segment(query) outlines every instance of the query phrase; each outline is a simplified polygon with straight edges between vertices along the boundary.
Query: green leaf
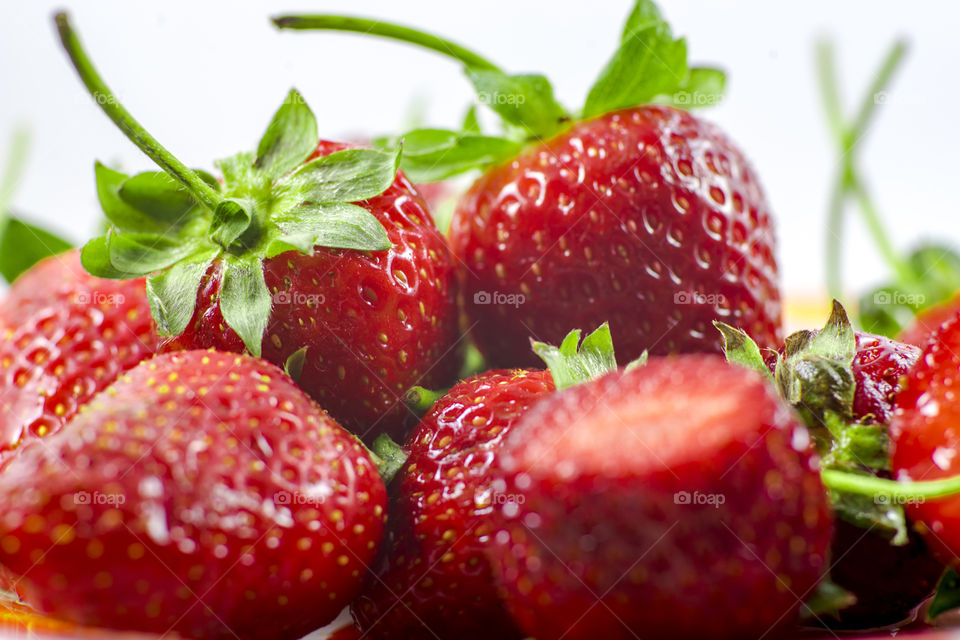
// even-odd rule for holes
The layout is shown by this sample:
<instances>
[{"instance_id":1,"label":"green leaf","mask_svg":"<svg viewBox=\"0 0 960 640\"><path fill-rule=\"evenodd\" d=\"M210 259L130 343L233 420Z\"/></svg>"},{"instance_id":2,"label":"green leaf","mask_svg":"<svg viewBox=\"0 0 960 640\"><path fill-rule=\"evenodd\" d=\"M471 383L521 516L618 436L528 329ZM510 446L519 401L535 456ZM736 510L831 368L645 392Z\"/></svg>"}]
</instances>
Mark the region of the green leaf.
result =
<instances>
[{"instance_id":1,"label":"green leaf","mask_svg":"<svg viewBox=\"0 0 960 640\"><path fill-rule=\"evenodd\" d=\"M183 333L194 314L198 291L203 277L210 267L217 252L210 249L175 264L163 271L148 277L146 281L146 293L159 334L163 336L177 336Z\"/></svg>"},{"instance_id":2,"label":"green leaf","mask_svg":"<svg viewBox=\"0 0 960 640\"><path fill-rule=\"evenodd\" d=\"M772 381L773 379L769 369L764 361L758 346L744 331L718 321L714 321L714 325L722 334L724 341L724 350L727 361L761 373L766 378Z\"/></svg>"},{"instance_id":3,"label":"green leaf","mask_svg":"<svg viewBox=\"0 0 960 640\"><path fill-rule=\"evenodd\" d=\"M842 610L854 605L858 601L855 595L833 582L828 578L824 578L818 585L813 595L805 604L800 614L802 618L807 619L828 616L836 617Z\"/></svg>"},{"instance_id":4,"label":"green leaf","mask_svg":"<svg viewBox=\"0 0 960 640\"><path fill-rule=\"evenodd\" d=\"M510 75L498 70L488 69L468 68L464 71L475 87L479 101L500 115L506 122L520 127L530 135L545 138L554 134L567 116L565 109L556 101L551 84L545 76L537 74Z\"/></svg>"},{"instance_id":5,"label":"green leaf","mask_svg":"<svg viewBox=\"0 0 960 640\"><path fill-rule=\"evenodd\" d=\"M844 418L832 412L828 412L825 416L824 423L831 436L831 443L821 461L822 468L846 470L877 471L890 471L890 441L887 426L873 423L847 422Z\"/></svg>"},{"instance_id":6,"label":"green leaf","mask_svg":"<svg viewBox=\"0 0 960 640\"><path fill-rule=\"evenodd\" d=\"M403 154L401 165L408 177L415 182L436 182L473 169L482 169L488 166L502 162L518 154L521 148L519 143L500 137L478 135L438 129L419 129L406 133L403 137Z\"/></svg>"},{"instance_id":7,"label":"green leaf","mask_svg":"<svg viewBox=\"0 0 960 640\"><path fill-rule=\"evenodd\" d=\"M927 622L931 622L944 613L956 609L960 606L960 576L954 568L951 567L946 569L938 582L934 597L927 610L926 615Z\"/></svg>"},{"instance_id":8,"label":"green leaf","mask_svg":"<svg viewBox=\"0 0 960 640\"><path fill-rule=\"evenodd\" d=\"M220 159L215 162L216 167L220 170L227 185L248 185L255 184L257 180L256 172L254 168L255 154L248 152L241 152L227 158Z\"/></svg>"},{"instance_id":9,"label":"green leaf","mask_svg":"<svg viewBox=\"0 0 960 640\"><path fill-rule=\"evenodd\" d=\"M648 363L649 355L645 349L639 356L630 362L624 367L624 371L628 372L644 366Z\"/></svg>"},{"instance_id":10,"label":"green leaf","mask_svg":"<svg viewBox=\"0 0 960 640\"><path fill-rule=\"evenodd\" d=\"M120 271L113 266L110 260L110 252L107 235L91 239L81 250L81 264L87 272L94 276L106 279L128 279L140 276Z\"/></svg>"},{"instance_id":11,"label":"green leaf","mask_svg":"<svg viewBox=\"0 0 960 640\"><path fill-rule=\"evenodd\" d=\"M290 355L287 359L284 366L284 371L294 382L298 382L301 376L306 360L307 348L305 345Z\"/></svg>"},{"instance_id":12,"label":"green leaf","mask_svg":"<svg viewBox=\"0 0 960 640\"><path fill-rule=\"evenodd\" d=\"M163 171L139 173L123 181L119 186L118 195L123 202L157 222L167 226L177 226L182 223L186 214L197 205L193 196L178 182Z\"/></svg>"},{"instance_id":13,"label":"green leaf","mask_svg":"<svg viewBox=\"0 0 960 640\"><path fill-rule=\"evenodd\" d=\"M210 239L224 248L230 247L250 226L253 220L253 203L248 200L242 201L236 198L226 198L219 203L214 214L210 227Z\"/></svg>"},{"instance_id":14,"label":"green leaf","mask_svg":"<svg viewBox=\"0 0 960 640\"><path fill-rule=\"evenodd\" d=\"M553 377L555 385L558 390L597 378L617 368L609 325L604 323L580 342L581 331L577 329L569 332L559 347L540 342L532 341L532 348L537 355L545 361Z\"/></svg>"},{"instance_id":15,"label":"green leaf","mask_svg":"<svg viewBox=\"0 0 960 640\"><path fill-rule=\"evenodd\" d=\"M476 109L476 105L471 105L465 115L461 128L464 133L481 134L481 127L477 117Z\"/></svg>"},{"instance_id":16,"label":"green leaf","mask_svg":"<svg viewBox=\"0 0 960 640\"><path fill-rule=\"evenodd\" d=\"M262 341L270 316L272 305L272 299L264 279L262 264L258 258L251 256L239 257L227 256L224 261L224 268L220 298L221 311L225 321L241 338L250 354L260 358Z\"/></svg>"},{"instance_id":17,"label":"green leaf","mask_svg":"<svg viewBox=\"0 0 960 640\"><path fill-rule=\"evenodd\" d=\"M391 244L383 225L372 213L360 206L346 203L332 203L328 204L306 204L287 211L275 219L277 238L285 245L294 247L303 253L311 254L316 246L367 251L383 251L390 248Z\"/></svg>"},{"instance_id":18,"label":"green leaf","mask_svg":"<svg viewBox=\"0 0 960 640\"><path fill-rule=\"evenodd\" d=\"M102 211L112 227L119 232L128 233L146 233L163 234L169 230L170 224L152 218L148 215L127 203L120 195L120 190L124 183L130 178L125 174L113 170L98 162L95 165L95 173L97 193Z\"/></svg>"},{"instance_id":19,"label":"green leaf","mask_svg":"<svg viewBox=\"0 0 960 640\"><path fill-rule=\"evenodd\" d=\"M363 201L381 194L393 184L399 167L400 151L399 147L391 151L386 151L367 149L350 149L338 152L319 158L300 168L288 178L290 183L301 195L303 199L314 203L351 202Z\"/></svg>"},{"instance_id":20,"label":"green leaf","mask_svg":"<svg viewBox=\"0 0 960 640\"><path fill-rule=\"evenodd\" d=\"M319 136L315 117L299 92L292 88L284 102L275 114L258 146L257 155L254 166L272 178L276 178L286 174L304 162L317 147Z\"/></svg>"},{"instance_id":21,"label":"green leaf","mask_svg":"<svg viewBox=\"0 0 960 640\"><path fill-rule=\"evenodd\" d=\"M143 276L168 267L181 260L195 251L197 242L193 240L182 240L151 234L126 233L128 234L107 234L107 246L110 264L119 272L134 277Z\"/></svg>"},{"instance_id":22,"label":"green leaf","mask_svg":"<svg viewBox=\"0 0 960 640\"><path fill-rule=\"evenodd\" d=\"M688 80L687 51L684 39L674 39L670 27L663 19L654 3L644 0L638 0L624 27L620 46L605 67L589 92L583 111L583 118L589 118L616 110L649 102L658 96L674 94Z\"/></svg>"},{"instance_id":23,"label":"green leaf","mask_svg":"<svg viewBox=\"0 0 960 640\"><path fill-rule=\"evenodd\" d=\"M846 492L831 491L830 495L835 514L841 519L860 528L867 529L879 534L889 539L890 543L895 546L907 545L908 539L907 523L903 507L898 504L892 504L881 496L874 497Z\"/></svg>"},{"instance_id":24,"label":"green leaf","mask_svg":"<svg viewBox=\"0 0 960 640\"><path fill-rule=\"evenodd\" d=\"M72 246L69 242L43 229L25 222L16 217L8 216L5 223L0 220L0 273L7 282L11 283L20 275L42 259L64 252Z\"/></svg>"},{"instance_id":25,"label":"green leaf","mask_svg":"<svg viewBox=\"0 0 960 640\"><path fill-rule=\"evenodd\" d=\"M685 81L679 85L668 101L674 105L686 109L711 106L718 104L722 99L724 94L726 78L725 74L721 69L697 67L691 68Z\"/></svg>"}]
</instances>

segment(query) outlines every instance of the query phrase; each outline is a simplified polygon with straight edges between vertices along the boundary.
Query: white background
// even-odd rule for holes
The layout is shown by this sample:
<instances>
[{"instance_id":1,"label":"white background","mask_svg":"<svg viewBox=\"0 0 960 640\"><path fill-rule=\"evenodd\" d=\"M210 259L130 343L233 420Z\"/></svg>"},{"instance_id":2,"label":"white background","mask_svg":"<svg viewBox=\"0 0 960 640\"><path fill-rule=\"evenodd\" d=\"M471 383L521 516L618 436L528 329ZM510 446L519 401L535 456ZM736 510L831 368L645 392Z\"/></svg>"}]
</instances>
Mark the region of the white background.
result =
<instances>
[{"instance_id":1,"label":"white background","mask_svg":"<svg viewBox=\"0 0 960 640\"><path fill-rule=\"evenodd\" d=\"M553 1L487 0L481 2L312 0L211 2L168 0L161 2L0 0L0 144L4 145L15 123L27 123L33 134L32 154L14 205L79 242L93 233L98 216L92 170L94 158L133 171L152 168L148 160L121 135L85 94L57 44L50 16L65 4L102 73L132 113L187 164L212 169L212 160L253 146L288 88L296 85L319 117L322 135L331 138L397 131L407 122L414 102L425 105L429 123L455 126L473 94L455 63L409 46L352 35L276 32L266 16L288 10L349 13L378 16L431 29L475 48L510 71L542 71L551 78L563 103L578 108L593 78L612 51L630 0ZM910 54L859 155L898 246L904 249L923 237L960 241L956 162L960 139L955 112L960 100L959 6L948 2L895 2L727 0L721 1L663 0L663 8L676 33L688 36L692 62L720 65L728 71L727 100L706 113L734 138L756 165L780 225L782 271L787 290L811 295L822 290L826 200L836 156L824 124L812 66L815 37L828 34L837 40L844 97L850 110L893 38L905 35L911 42ZM851 209L846 258L848 288L855 290L883 278L886 272Z\"/></svg>"}]
</instances>

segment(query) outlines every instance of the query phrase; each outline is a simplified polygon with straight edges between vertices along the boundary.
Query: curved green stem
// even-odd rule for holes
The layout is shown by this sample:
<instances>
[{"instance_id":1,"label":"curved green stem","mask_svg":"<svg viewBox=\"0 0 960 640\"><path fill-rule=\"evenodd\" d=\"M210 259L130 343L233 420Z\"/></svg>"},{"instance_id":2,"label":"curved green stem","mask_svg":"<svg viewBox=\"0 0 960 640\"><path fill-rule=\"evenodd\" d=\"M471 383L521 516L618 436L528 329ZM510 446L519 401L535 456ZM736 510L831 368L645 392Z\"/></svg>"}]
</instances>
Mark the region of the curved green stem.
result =
<instances>
[{"instance_id":1,"label":"curved green stem","mask_svg":"<svg viewBox=\"0 0 960 640\"><path fill-rule=\"evenodd\" d=\"M62 44L77 72L87 89L104 112L124 133L128 138L168 174L182 184L195 198L201 204L214 212L223 199L218 193L158 142L120 103L101 77L85 52L74 30L66 13L60 12L54 17Z\"/></svg>"},{"instance_id":2,"label":"curved green stem","mask_svg":"<svg viewBox=\"0 0 960 640\"><path fill-rule=\"evenodd\" d=\"M370 450L375 463L378 467L382 478L385 484L389 484L397 473L404 465L408 457L406 452L386 434L380 434L375 440Z\"/></svg>"},{"instance_id":3,"label":"curved green stem","mask_svg":"<svg viewBox=\"0 0 960 640\"><path fill-rule=\"evenodd\" d=\"M459 61L469 67L481 69L500 70L497 66L478 54L458 44L444 38L408 27L365 18L330 15L283 15L271 19L277 27L283 29L308 30L328 30L353 32L387 38L409 43L430 49Z\"/></svg>"},{"instance_id":4,"label":"curved green stem","mask_svg":"<svg viewBox=\"0 0 960 640\"><path fill-rule=\"evenodd\" d=\"M405 398L405 402L410 409L418 416L422 416L427 413L430 409L449 389L439 390L432 390L418 386L413 386L407 392Z\"/></svg>"},{"instance_id":5,"label":"curved green stem","mask_svg":"<svg viewBox=\"0 0 960 640\"><path fill-rule=\"evenodd\" d=\"M900 501L933 499L951 496L960 493L960 475L938 480L913 482L900 482L893 480L835 470L823 470L820 475L824 484L828 489L867 496L880 497Z\"/></svg>"},{"instance_id":6,"label":"curved green stem","mask_svg":"<svg viewBox=\"0 0 960 640\"><path fill-rule=\"evenodd\" d=\"M838 86L835 74L835 67L832 43L828 40L819 40L816 47L816 66L821 95L828 124L835 140L842 140L845 134L845 127L841 110Z\"/></svg>"},{"instance_id":7,"label":"curved green stem","mask_svg":"<svg viewBox=\"0 0 960 640\"><path fill-rule=\"evenodd\" d=\"M857 200L865 223L878 249L890 268L894 271L899 282L906 285L914 281L915 277L910 267L896 250L882 222L878 211L868 190L851 162L849 184Z\"/></svg>"},{"instance_id":8,"label":"curved green stem","mask_svg":"<svg viewBox=\"0 0 960 640\"><path fill-rule=\"evenodd\" d=\"M0 228L6 218L15 191L20 181L25 163L29 144L29 136L26 128L18 127L13 132L2 177L0 181Z\"/></svg>"},{"instance_id":9,"label":"curved green stem","mask_svg":"<svg viewBox=\"0 0 960 640\"><path fill-rule=\"evenodd\" d=\"M844 215L843 217L846 189L842 167L835 180L831 194L828 212L826 243L826 271L828 294L835 299L843 298L843 283L841 262Z\"/></svg>"},{"instance_id":10,"label":"curved green stem","mask_svg":"<svg viewBox=\"0 0 960 640\"><path fill-rule=\"evenodd\" d=\"M856 115L847 132L846 137L847 148L855 144L864 133L877 106L882 103L881 97L884 93L895 72L899 66L906 52L907 46L903 40L897 40L888 52L864 95Z\"/></svg>"}]
</instances>

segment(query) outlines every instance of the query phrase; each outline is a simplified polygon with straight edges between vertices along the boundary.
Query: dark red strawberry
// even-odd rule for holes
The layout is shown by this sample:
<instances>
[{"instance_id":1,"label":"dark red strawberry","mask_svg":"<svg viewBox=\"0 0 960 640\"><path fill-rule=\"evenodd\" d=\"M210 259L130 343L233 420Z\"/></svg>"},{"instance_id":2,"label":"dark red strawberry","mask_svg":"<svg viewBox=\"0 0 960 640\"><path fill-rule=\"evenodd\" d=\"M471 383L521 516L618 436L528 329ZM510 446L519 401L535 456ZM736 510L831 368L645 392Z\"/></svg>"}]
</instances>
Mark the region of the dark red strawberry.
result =
<instances>
[{"instance_id":1,"label":"dark red strawberry","mask_svg":"<svg viewBox=\"0 0 960 640\"><path fill-rule=\"evenodd\" d=\"M377 638L522 638L501 603L483 549L490 537L489 513L493 507L489 471L501 442L517 418L555 386L548 371L492 370L459 383L428 411L407 444L409 460L390 490L394 497L387 544L375 577L351 608L361 628Z\"/></svg>"},{"instance_id":2,"label":"dark red strawberry","mask_svg":"<svg viewBox=\"0 0 960 640\"><path fill-rule=\"evenodd\" d=\"M960 422L960 378L960 315L956 315L934 333L915 367L911 370L897 399L897 409L891 425L893 471L897 480L930 481L958 475L960 436L956 427ZM955 495L946 499L914 501L907 505L908 514L922 525L928 541L944 562L954 564L960 551L960 497Z\"/></svg>"},{"instance_id":3,"label":"dark red strawberry","mask_svg":"<svg viewBox=\"0 0 960 640\"><path fill-rule=\"evenodd\" d=\"M793 620L801 604L824 574L831 529L829 504L814 463L806 430L759 375L726 363L717 356L654 357L647 365L560 392L535 405L515 426L504 442L494 470L494 515L501 523L490 552L496 573L507 593L509 609L527 634L539 639L616 637L727 638L757 637Z\"/></svg>"},{"instance_id":4,"label":"dark red strawberry","mask_svg":"<svg viewBox=\"0 0 960 640\"><path fill-rule=\"evenodd\" d=\"M550 370L492 370L462 381L432 405L406 443L407 460L391 487L392 507L388 537L374 575L351 609L363 632L378 638L522 638L502 603L483 550L489 544L492 527L490 516L494 506L490 473L504 438L527 410L556 387L561 389L600 376L616 367L609 326L604 324L580 341L580 330L570 332L559 348L536 342L533 350L548 363Z\"/></svg>"},{"instance_id":5,"label":"dark red strawberry","mask_svg":"<svg viewBox=\"0 0 960 640\"><path fill-rule=\"evenodd\" d=\"M892 417L893 405L900 388L901 380L920 357L920 349L915 346L883 337L856 331L856 353L852 363L852 369L856 385L853 406L854 416L860 420L872 415L874 422L889 424Z\"/></svg>"},{"instance_id":6,"label":"dark red strawberry","mask_svg":"<svg viewBox=\"0 0 960 640\"><path fill-rule=\"evenodd\" d=\"M375 465L361 445L271 364L246 356L204 350L159 356L131 370L93 400L58 433L24 446L0 474L0 561L18 577L17 587L26 602L52 615L82 624L166 633L172 629L190 638L296 638L333 620L359 590L366 567L376 553L385 520L386 492Z\"/></svg>"},{"instance_id":7,"label":"dark red strawberry","mask_svg":"<svg viewBox=\"0 0 960 640\"><path fill-rule=\"evenodd\" d=\"M569 326L594 326L609 319L620 354L632 359L642 353L721 352L721 340L709 327L716 318L749 331L762 347L775 347L782 339L781 310L773 221L757 176L739 149L717 127L670 106L642 106L654 101L688 105L712 104L722 95L724 76L719 70L687 67L685 42L675 38L653 2L638 1L626 22L619 48L590 91L582 111L571 113L556 101L548 79L538 74L509 75L476 53L434 35L380 21L336 16L282 16L274 19L280 28L345 30L409 41L462 61L482 103L502 117L505 136L482 135L475 118L469 118L461 131L423 129L405 133L403 167L415 181L437 180L477 167L486 171L459 202L450 231L451 246L459 259L465 308L474 342L493 367L532 366L537 362L525 347L530 334L546 342L562 340Z\"/></svg>"},{"instance_id":8,"label":"dark red strawberry","mask_svg":"<svg viewBox=\"0 0 960 640\"><path fill-rule=\"evenodd\" d=\"M142 279L118 281L98 279L87 274L81 265L79 250L44 259L16 280L6 297L0 301L0 453L19 446L26 438L56 432L94 395L111 383L121 374L154 353L157 342Z\"/></svg>"},{"instance_id":9,"label":"dark red strawberry","mask_svg":"<svg viewBox=\"0 0 960 640\"><path fill-rule=\"evenodd\" d=\"M457 374L460 357L454 260L420 196L398 168L399 148L381 152L318 140L316 118L294 89L273 118L255 153L241 153L218 162L222 180L185 167L137 124L110 93L86 57L64 16L57 17L63 43L88 90L111 99L96 101L142 150L166 171L126 176L98 166L98 194L112 228L106 236L91 241L84 249L84 267L103 277L146 276L154 316L168 350L212 347L260 356L282 367L289 361L302 388L326 407L335 418L368 440L385 431L401 437L411 421L401 402L404 391L414 385L444 386Z\"/></svg>"}]
</instances>

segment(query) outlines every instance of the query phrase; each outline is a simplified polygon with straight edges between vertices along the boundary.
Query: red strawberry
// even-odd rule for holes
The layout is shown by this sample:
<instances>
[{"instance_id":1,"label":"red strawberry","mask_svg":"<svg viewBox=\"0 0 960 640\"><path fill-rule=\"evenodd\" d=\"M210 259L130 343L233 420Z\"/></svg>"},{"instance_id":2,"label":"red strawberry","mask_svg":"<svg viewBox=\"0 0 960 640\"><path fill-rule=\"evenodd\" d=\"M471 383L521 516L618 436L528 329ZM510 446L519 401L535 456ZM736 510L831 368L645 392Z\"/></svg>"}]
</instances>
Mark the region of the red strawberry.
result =
<instances>
[{"instance_id":1,"label":"red strawberry","mask_svg":"<svg viewBox=\"0 0 960 640\"><path fill-rule=\"evenodd\" d=\"M876 423L889 424L892 417L894 401L900 390L901 379L918 360L921 351L917 347L883 337L856 331L856 353L852 363L852 369L856 386L853 404L853 414L858 419L864 419L871 415Z\"/></svg>"},{"instance_id":2,"label":"red strawberry","mask_svg":"<svg viewBox=\"0 0 960 640\"><path fill-rule=\"evenodd\" d=\"M52 615L82 624L165 633L172 629L190 638L296 638L333 620L357 592L382 535L387 494L376 468L364 449L273 365L247 356L197 351L160 356L129 371L88 405L58 433L24 447L0 475L0 561L19 578L18 588L26 602Z\"/></svg>"},{"instance_id":3,"label":"red strawberry","mask_svg":"<svg viewBox=\"0 0 960 640\"><path fill-rule=\"evenodd\" d=\"M548 371L494 370L474 376L456 385L431 408L411 435L407 447L409 460L391 488L394 502L389 537L375 577L351 608L360 627L377 638L522 638L500 601L483 550L490 537L489 513L493 507L489 471L501 442L520 415L555 387Z\"/></svg>"},{"instance_id":4,"label":"red strawberry","mask_svg":"<svg viewBox=\"0 0 960 640\"><path fill-rule=\"evenodd\" d=\"M98 193L112 230L84 247L84 266L97 276L118 277L145 275L155 318L168 350L212 347L257 355L283 367L289 363L301 387L327 408L335 418L370 441L382 431L402 436L409 421L401 400L406 389L417 384L443 386L457 374L460 357L454 260L420 196L398 168L399 149L378 151L318 140L316 119L295 89L274 116L255 153L242 153L217 162L223 180L185 167L137 124L111 94L86 57L65 16L57 17L63 43L88 91L111 99L96 102L166 173L149 172L129 177L98 166Z\"/></svg>"},{"instance_id":5,"label":"red strawberry","mask_svg":"<svg viewBox=\"0 0 960 640\"><path fill-rule=\"evenodd\" d=\"M960 451L960 435L956 428L960 421L960 396L958 392L960 361L960 315L956 315L935 332L916 365L907 376L903 389L897 398L896 411L890 428L893 443L892 462L895 477L900 480L928 481L957 475L957 456ZM908 515L922 524L928 540L944 562L954 563L960 551L960 497L954 496L942 499L913 502L907 506Z\"/></svg>"},{"instance_id":6,"label":"red strawberry","mask_svg":"<svg viewBox=\"0 0 960 640\"><path fill-rule=\"evenodd\" d=\"M790 621L825 571L831 528L830 506L816 471L806 430L761 377L714 356L683 356L651 360L646 366L569 389L545 399L524 416L505 439L494 473L494 516L502 523L489 553L508 598L508 607L526 633L541 640L610 637L730 638L759 637Z\"/></svg>"},{"instance_id":7,"label":"red strawberry","mask_svg":"<svg viewBox=\"0 0 960 640\"><path fill-rule=\"evenodd\" d=\"M459 202L450 230L451 246L461 262L459 271L472 338L492 367L532 366L537 362L525 347L530 334L544 341L559 341L570 326L594 326L609 319L620 354L632 359L642 353L721 352L721 339L709 326L716 318L748 330L763 347L775 347L782 339L780 296L773 221L757 177L739 149L717 128L683 111L667 106L641 106L672 100L678 104L711 104L721 96L725 76L719 70L688 67L685 42L675 38L653 2L639 1L626 21L619 48L590 91L583 109L572 113L557 102L548 79L538 74L510 75L476 53L440 37L381 21L339 16L284 16L273 19L280 28L352 31L411 42L452 57L463 63L480 101L503 119L505 136L482 135L472 111L461 131L419 129L405 134L403 166L414 181L438 180L476 167L486 171Z\"/></svg>"},{"instance_id":8,"label":"red strawberry","mask_svg":"<svg viewBox=\"0 0 960 640\"><path fill-rule=\"evenodd\" d=\"M116 377L154 353L157 342L142 279L118 281L102 280L88 275L81 266L79 251L70 251L42 261L18 278L7 295L0 303L0 453L18 446L29 437L56 432L94 395L114 381Z\"/></svg>"},{"instance_id":9,"label":"red strawberry","mask_svg":"<svg viewBox=\"0 0 960 640\"><path fill-rule=\"evenodd\" d=\"M920 348L924 347L939 327L954 317L960 310L960 293L952 299L922 310L917 314L913 321L897 338L902 342L914 345Z\"/></svg>"}]
</instances>

